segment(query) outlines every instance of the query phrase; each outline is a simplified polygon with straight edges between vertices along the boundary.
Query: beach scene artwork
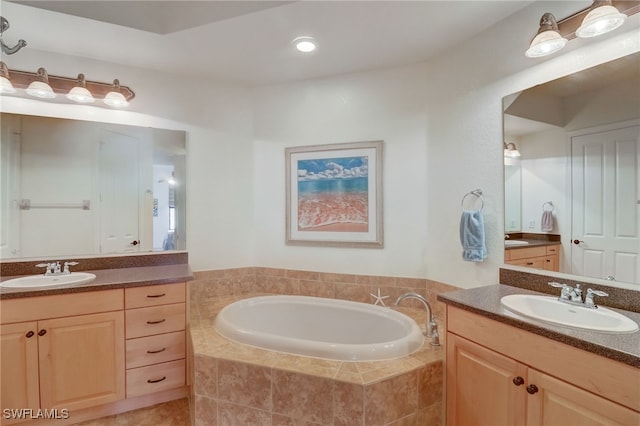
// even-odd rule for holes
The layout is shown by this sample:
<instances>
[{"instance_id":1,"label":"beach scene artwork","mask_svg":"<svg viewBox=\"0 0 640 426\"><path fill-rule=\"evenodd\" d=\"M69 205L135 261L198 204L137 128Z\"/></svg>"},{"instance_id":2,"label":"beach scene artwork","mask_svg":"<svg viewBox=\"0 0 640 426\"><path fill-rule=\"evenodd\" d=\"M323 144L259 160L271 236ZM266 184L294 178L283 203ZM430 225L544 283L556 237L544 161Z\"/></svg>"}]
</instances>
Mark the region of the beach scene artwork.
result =
<instances>
[{"instance_id":1,"label":"beach scene artwork","mask_svg":"<svg viewBox=\"0 0 640 426\"><path fill-rule=\"evenodd\" d=\"M369 232L369 175L368 156L347 156L336 158L321 158L297 160L297 231L324 232L341 232L364 233Z\"/></svg>"}]
</instances>

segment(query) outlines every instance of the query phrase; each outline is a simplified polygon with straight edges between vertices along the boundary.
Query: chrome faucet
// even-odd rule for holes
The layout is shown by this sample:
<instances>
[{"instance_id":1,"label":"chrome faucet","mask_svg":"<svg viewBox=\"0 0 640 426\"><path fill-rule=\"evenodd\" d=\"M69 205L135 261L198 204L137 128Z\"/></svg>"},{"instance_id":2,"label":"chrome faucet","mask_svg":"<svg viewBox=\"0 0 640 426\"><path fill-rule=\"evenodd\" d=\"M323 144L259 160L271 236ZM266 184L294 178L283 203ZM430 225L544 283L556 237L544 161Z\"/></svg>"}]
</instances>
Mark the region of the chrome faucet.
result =
<instances>
[{"instance_id":1,"label":"chrome faucet","mask_svg":"<svg viewBox=\"0 0 640 426\"><path fill-rule=\"evenodd\" d=\"M419 294L414 292L410 292L402 295L397 299L394 305L397 307L402 300L409 299L415 299L420 301L424 306L427 312L427 316L425 336L431 338L431 346L440 346L438 329L437 324L432 315L432 310L426 298Z\"/></svg>"},{"instance_id":2,"label":"chrome faucet","mask_svg":"<svg viewBox=\"0 0 640 426\"><path fill-rule=\"evenodd\" d=\"M601 291L588 288L583 302L582 299L582 289L580 284L577 284L576 287L572 287L566 284L555 282L549 282L548 285L558 288L561 288L561 293L558 299L559 301L573 305L581 306L596 309L599 307L593 301L594 296L608 296L608 293Z\"/></svg>"},{"instance_id":3,"label":"chrome faucet","mask_svg":"<svg viewBox=\"0 0 640 426\"><path fill-rule=\"evenodd\" d=\"M45 268L45 272L44 275L47 276L66 275L70 274L69 266L73 266L78 264L78 262L65 262L63 268L61 268L60 261L45 263L41 263L34 266Z\"/></svg>"}]
</instances>

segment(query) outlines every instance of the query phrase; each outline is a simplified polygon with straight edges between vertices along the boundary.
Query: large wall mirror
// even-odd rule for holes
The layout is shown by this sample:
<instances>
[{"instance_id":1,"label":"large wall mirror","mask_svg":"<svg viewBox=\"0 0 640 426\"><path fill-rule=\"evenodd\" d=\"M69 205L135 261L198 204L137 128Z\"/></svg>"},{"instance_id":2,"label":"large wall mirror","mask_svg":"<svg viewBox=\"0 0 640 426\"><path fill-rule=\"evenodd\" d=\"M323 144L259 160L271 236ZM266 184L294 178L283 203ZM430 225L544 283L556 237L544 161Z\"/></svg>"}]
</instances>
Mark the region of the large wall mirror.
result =
<instances>
[{"instance_id":1,"label":"large wall mirror","mask_svg":"<svg viewBox=\"0 0 640 426\"><path fill-rule=\"evenodd\" d=\"M1 184L0 256L5 261L33 258L48 258L176 250L185 250L186 170L186 133L182 131L36 116L1 113Z\"/></svg>"},{"instance_id":2,"label":"large wall mirror","mask_svg":"<svg viewBox=\"0 0 640 426\"><path fill-rule=\"evenodd\" d=\"M559 242L559 260L555 270L579 276L610 280L613 286L616 282L640 284L640 175L638 168L640 161L640 52L504 97L504 124L505 230L507 239L549 238L556 237ZM511 250L524 250L516 243L505 244L505 259L509 259Z\"/></svg>"}]
</instances>

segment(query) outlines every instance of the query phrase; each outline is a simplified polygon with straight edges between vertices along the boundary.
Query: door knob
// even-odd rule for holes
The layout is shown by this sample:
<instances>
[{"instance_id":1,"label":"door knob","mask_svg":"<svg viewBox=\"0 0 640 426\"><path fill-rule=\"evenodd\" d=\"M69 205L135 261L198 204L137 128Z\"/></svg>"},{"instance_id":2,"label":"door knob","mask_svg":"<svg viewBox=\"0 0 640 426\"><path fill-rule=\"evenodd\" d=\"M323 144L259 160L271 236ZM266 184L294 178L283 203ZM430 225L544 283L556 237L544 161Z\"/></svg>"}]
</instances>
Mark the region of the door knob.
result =
<instances>
[{"instance_id":1,"label":"door knob","mask_svg":"<svg viewBox=\"0 0 640 426\"><path fill-rule=\"evenodd\" d=\"M581 243L584 243L584 241L576 239L574 239L573 242L573 244L578 245Z\"/></svg>"},{"instance_id":2,"label":"door knob","mask_svg":"<svg viewBox=\"0 0 640 426\"><path fill-rule=\"evenodd\" d=\"M139 244L140 244L140 240L133 240L130 244L134 246L135 246Z\"/></svg>"}]
</instances>

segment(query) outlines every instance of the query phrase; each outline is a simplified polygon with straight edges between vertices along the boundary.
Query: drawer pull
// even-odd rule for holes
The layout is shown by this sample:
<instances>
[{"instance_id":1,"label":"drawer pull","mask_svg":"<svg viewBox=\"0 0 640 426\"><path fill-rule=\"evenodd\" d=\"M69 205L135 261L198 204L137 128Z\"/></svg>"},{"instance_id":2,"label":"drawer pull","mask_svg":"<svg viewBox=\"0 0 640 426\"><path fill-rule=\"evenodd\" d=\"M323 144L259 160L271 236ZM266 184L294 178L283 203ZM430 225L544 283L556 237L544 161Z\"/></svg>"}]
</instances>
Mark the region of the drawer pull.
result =
<instances>
[{"instance_id":1,"label":"drawer pull","mask_svg":"<svg viewBox=\"0 0 640 426\"><path fill-rule=\"evenodd\" d=\"M166 347L161 348L163 349L155 350L148 350L147 353L150 354L155 354L163 352L166 350Z\"/></svg>"},{"instance_id":2,"label":"drawer pull","mask_svg":"<svg viewBox=\"0 0 640 426\"><path fill-rule=\"evenodd\" d=\"M160 294L153 294L145 296L148 298L158 298L163 297L167 294L166 293L162 293Z\"/></svg>"},{"instance_id":3,"label":"drawer pull","mask_svg":"<svg viewBox=\"0 0 640 426\"><path fill-rule=\"evenodd\" d=\"M526 265L531 266L535 264L532 262L526 262Z\"/></svg>"},{"instance_id":4,"label":"drawer pull","mask_svg":"<svg viewBox=\"0 0 640 426\"><path fill-rule=\"evenodd\" d=\"M147 383L153 384L151 383L158 383L165 380L166 378L166 376L161 377L163 378L157 379L149 379L148 378Z\"/></svg>"},{"instance_id":5,"label":"drawer pull","mask_svg":"<svg viewBox=\"0 0 640 426\"><path fill-rule=\"evenodd\" d=\"M147 324L151 325L158 324L162 323L166 321L166 319L160 319L162 320L152 321L147 321Z\"/></svg>"}]
</instances>

